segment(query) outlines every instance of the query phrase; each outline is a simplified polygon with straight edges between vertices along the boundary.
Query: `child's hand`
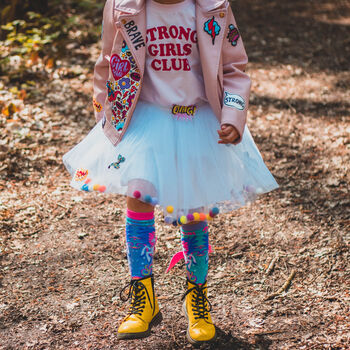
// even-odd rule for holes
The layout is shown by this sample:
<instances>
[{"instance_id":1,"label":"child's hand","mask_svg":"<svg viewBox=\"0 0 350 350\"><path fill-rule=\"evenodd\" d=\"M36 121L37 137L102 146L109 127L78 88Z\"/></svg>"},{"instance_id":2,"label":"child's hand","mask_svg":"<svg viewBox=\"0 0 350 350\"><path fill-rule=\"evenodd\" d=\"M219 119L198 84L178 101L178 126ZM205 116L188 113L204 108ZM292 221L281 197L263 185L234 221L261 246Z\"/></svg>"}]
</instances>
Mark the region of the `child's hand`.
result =
<instances>
[{"instance_id":1,"label":"child's hand","mask_svg":"<svg viewBox=\"0 0 350 350\"><path fill-rule=\"evenodd\" d=\"M224 124L221 126L221 130L217 130L219 137L220 138L218 142L220 144L228 144L232 143L237 139L239 138L239 134L236 128L233 126L229 124Z\"/></svg>"}]
</instances>

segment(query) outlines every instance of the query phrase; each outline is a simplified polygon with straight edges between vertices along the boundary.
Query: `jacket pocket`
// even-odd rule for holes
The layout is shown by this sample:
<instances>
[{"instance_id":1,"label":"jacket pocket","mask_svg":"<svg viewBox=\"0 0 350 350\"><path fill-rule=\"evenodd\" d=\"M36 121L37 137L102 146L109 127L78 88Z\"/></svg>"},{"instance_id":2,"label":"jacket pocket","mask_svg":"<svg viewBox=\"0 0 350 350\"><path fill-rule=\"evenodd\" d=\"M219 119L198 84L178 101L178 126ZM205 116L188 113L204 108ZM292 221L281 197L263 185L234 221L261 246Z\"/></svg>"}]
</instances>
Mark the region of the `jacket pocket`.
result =
<instances>
[{"instance_id":1,"label":"jacket pocket","mask_svg":"<svg viewBox=\"0 0 350 350\"><path fill-rule=\"evenodd\" d=\"M109 58L110 64L110 78L106 84L108 92L108 99L112 113L111 123L119 132L123 129L127 116L127 114L132 105L139 87L141 78L139 69L133 56L125 41L123 40L122 48L119 54L114 54Z\"/></svg>"}]
</instances>

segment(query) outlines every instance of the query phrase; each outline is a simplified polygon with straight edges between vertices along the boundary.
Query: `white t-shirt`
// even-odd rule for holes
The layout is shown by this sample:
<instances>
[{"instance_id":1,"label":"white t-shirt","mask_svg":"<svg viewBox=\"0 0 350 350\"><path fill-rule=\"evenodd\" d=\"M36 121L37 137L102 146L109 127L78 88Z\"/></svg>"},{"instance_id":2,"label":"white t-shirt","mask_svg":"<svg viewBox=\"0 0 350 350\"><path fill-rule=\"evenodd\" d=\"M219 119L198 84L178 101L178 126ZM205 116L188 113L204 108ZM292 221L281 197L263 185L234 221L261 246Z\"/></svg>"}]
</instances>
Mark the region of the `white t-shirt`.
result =
<instances>
[{"instance_id":1,"label":"white t-shirt","mask_svg":"<svg viewBox=\"0 0 350 350\"><path fill-rule=\"evenodd\" d=\"M205 92L202 72L197 42L197 37L195 17L195 0L185 0L182 2L174 4L160 4L153 0L147 0L146 5L147 27L146 50L147 48L146 61L143 84L139 99L163 106L167 106L180 105L185 106L194 105L203 101L207 101Z\"/></svg>"}]
</instances>

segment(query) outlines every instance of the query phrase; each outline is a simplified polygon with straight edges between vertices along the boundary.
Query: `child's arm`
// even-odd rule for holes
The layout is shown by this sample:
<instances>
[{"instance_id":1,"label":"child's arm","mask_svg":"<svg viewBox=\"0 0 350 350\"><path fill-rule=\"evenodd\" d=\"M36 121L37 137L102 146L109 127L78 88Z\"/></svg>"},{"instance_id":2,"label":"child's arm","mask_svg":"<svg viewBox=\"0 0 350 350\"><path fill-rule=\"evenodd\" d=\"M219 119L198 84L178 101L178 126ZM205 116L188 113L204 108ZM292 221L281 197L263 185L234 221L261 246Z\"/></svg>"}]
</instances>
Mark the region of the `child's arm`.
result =
<instances>
[{"instance_id":1,"label":"child's arm","mask_svg":"<svg viewBox=\"0 0 350 350\"><path fill-rule=\"evenodd\" d=\"M237 139L233 141L233 144L237 144L241 141L246 121L249 99L251 83L249 76L244 71L248 60L241 37L238 32L236 22L230 6L227 13L228 17L227 21L228 25L227 31L224 39L222 56L223 62L223 103L221 119L221 126L225 128L224 124L233 125L237 131L239 135ZM239 35L238 40L237 35Z\"/></svg>"},{"instance_id":2,"label":"child's arm","mask_svg":"<svg viewBox=\"0 0 350 350\"><path fill-rule=\"evenodd\" d=\"M106 98L107 92L106 83L108 78L109 70L109 62L105 56L110 56L114 37L115 37L116 29L114 18L114 0L107 0L105 4L103 15L102 42L102 50L100 55L95 65L94 72L93 86L94 94L94 105L96 122L98 122L103 116L105 106L104 106Z\"/></svg>"}]
</instances>

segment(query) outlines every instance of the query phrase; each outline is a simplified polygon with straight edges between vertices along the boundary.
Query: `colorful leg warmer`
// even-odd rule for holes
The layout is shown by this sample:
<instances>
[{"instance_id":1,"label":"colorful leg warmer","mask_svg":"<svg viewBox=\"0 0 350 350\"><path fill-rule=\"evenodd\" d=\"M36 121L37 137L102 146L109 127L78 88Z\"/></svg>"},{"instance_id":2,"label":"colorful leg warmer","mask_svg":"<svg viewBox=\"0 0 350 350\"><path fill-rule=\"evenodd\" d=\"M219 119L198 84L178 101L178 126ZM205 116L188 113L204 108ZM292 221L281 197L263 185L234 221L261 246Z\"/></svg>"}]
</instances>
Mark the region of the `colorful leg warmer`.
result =
<instances>
[{"instance_id":1,"label":"colorful leg warmer","mask_svg":"<svg viewBox=\"0 0 350 350\"><path fill-rule=\"evenodd\" d=\"M139 213L127 210L126 227L126 247L130 273L132 279L138 279L152 274L153 257L156 241L154 221L154 212L143 213Z\"/></svg>"},{"instance_id":2,"label":"colorful leg warmer","mask_svg":"<svg viewBox=\"0 0 350 350\"><path fill-rule=\"evenodd\" d=\"M189 225L183 225L181 228L181 240L186 264L187 272L187 276L190 281L198 284L202 284L206 281L208 269L209 252L208 237L208 225L206 221L202 221L197 224Z\"/></svg>"}]
</instances>

